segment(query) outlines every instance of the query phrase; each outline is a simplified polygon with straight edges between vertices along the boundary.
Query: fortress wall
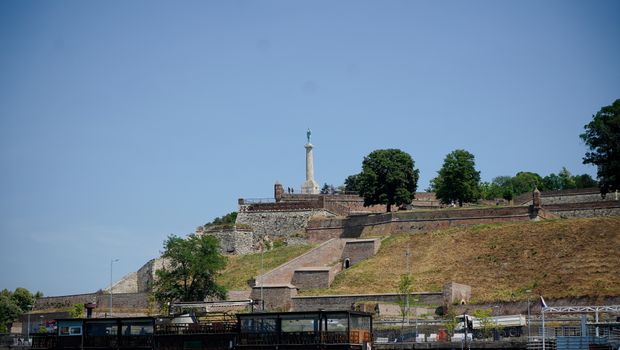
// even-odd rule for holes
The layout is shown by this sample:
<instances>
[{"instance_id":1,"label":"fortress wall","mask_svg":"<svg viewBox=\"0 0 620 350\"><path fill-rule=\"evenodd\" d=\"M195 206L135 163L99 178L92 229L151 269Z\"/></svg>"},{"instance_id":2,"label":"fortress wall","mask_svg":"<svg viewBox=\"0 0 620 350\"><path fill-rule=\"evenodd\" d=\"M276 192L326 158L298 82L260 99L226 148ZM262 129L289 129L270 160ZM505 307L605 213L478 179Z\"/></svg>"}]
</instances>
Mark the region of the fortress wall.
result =
<instances>
[{"instance_id":1,"label":"fortress wall","mask_svg":"<svg viewBox=\"0 0 620 350\"><path fill-rule=\"evenodd\" d=\"M316 210L277 211L249 211L239 212L236 221L237 224L245 224L251 226L255 235L255 240L268 234L272 239L275 237L287 237L298 232L303 232L307 225L311 217L327 217L332 215L322 209Z\"/></svg>"},{"instance_id":2,"label":"fortress wall","mask_svg":"<svg viewBox=\"0 0 620 350\"><path fill-rule=\"evenodd\" d=\"M599 188L595 187L592 188L548 191L541 192L541 202L542 206L566 203L575 203L596 202L616 200L615 193L608 193L605 199L601 197ZM532 192L528 193L525 193L515 197L514 201L515 205L528 205L532 204Z\"/></svg>"},{"instance_id":3,"label":"fortress wall","mask_svg":"<svg viewBox=\"0 0 620 350\"><path fill-rule=\"evenodd\" d=\"M347 241L342 253L342 259L349 259L350 265L353 265L363 260L373 256L377 253L380 247L380 239L363 239L365 240Z\"/></svg>"},{"instance_id":4,"label":"fortress wall","mask_svg":"<svg viewBox=\"0 0 620 350\"><path fill-rule=\"evenodd\" d=\"M581 203L573 203L559 204L544 206L544 209L563 218L586 218L606 216L620 216L620 201L616 201L612 201Z\"/></svg>"},{"instance_id":5,"label":"fortress wall","mask_svg":"<svg viewBox=\"0 0 620 350\"><path fill-rule=\"evenodd\" d=\"M247 254L256 251L254 243L254 234L252 230L235 228L233 229L219 228L221 229L214 229L204 232L204 234L215 236L218 239L220 247L220 253L225 254Z\"/></svg>"},{"instance_id":6,"label":"fortress wall","mask_svg":"<svg viewBox=\"0 0 620 350\"><path fill-rule=\"evenodd\" d=\"M76 304L94 303L98 306L94 311L99 311L102 309L109 309L109 293L97 292L99 293L94 293L74 295L49 297L44 297L36 301L35 310L54 309L64 309L69 308ZM114 308L148 308L148 293L113 293L113 304Z\"/></svg>"},{"instance_id":7,"label":"fortress wall","mask_svg":"<svg viewBox=\"0 0 620 350\"><path fill-rule=\"evenodd\" d=\"M263 299L266 312L267 311L287 311L291 309L292 303L291 301L293 297L297 295L297 289L291 285L275 285L273 286L253 287L250 296L251 299L255 300L259 300Z\"/></svg>"},{"instance_id":8,"label":"fortress wall","mask_svg":"<svg viewBox=\"0 0 620 350\"><path fill-rule=\"evenodd\" d=\"M291 284L297 288L301 290L307 289L322 288L328 288L333 280L334 276L331 268L325 267L327 268L304 269L296 270L293 275Z\"/></svg>"},{"instance_id":9,"label":"fortress wall","mask_svg":"<svg viewBox=\"0 0 620 350\"><path fill-rule=\"evenodd\" d=\"M62 296L58 296L44 297L37 300L34 306L34 310L55 309L60 309L67 308L71 307L76 304L83 304L92 302L96 302L98 295L97 293L90 293L84 294ZM103 295L101 292L99 295ZM104 294L107 296L109 294Z\"/></svg>"},{"instance_id":10,"label":"fortress wall","mask_svg":"<svg viewBox=\"0 0 620 350\"><path fill-rule=\"evenodd\" d=\"M137 272L131 272L120 279L120 280L113 284L113 293L134 293L138 292L138 277ZM109 292L109 288L103 289Z\"/></svg>"},{"instance_id":11,"label":"fortress wall","mask_svg":"<svg viewBox=\"0 0 620 350\"><path fill-rule=\"evenodd\" d=\"M311 243L318 243L334 238L340 238L343 234L344 223L348 219L344 218L329 217L324 219L313 219L309 221L306 228L306 232L307 240Z\"/></svg>"},{"instance_id":12,"label":"fortress wall","mask_svg":"<svg viewBox=\"0 0 620 350\"><path fill-rule=\"evenodd\" d=\"M156 277L156 271L163 268L165 261L163 258L157 258L149 261L137 271L138 279L137 277L138 293L150 292L153 284Z\"/></svg>"},{"instance_id":13,"label":"fortress wall","mask_svg":"<svg viewBox=\"0 0 620 350\"><path fill-rule=\"evenodd\" d=\"M378 294L344 295L320 296L295 296L291 298L291 311L313 311L321 309L328 310L337 310L350 309L353 303L365 301L371 302L388 303L393 303L398 302L401 295L394 293L392 294ZM434 305L438 306L443 305L443 293L439 292L435 293L411 293L412 297L419 299L419 303L425 305Z\"/></svg>"},{"instance_id":14,"label":"fortress wall","mask_svg":"<svg viewBox=\"0 0 620 350\"><path fill-rule=\"evenodd\" d=\"M393 233L423 231L459 226L505 222L524 221L531 221L529 207L519 206L517 207L505 207L470 209L450 209L426 211L407 211L390 213L363 215L356 215L345 218L331 218L324 220L312 220L305 229L309 240L315 242L336 237L347 238L355 238L382 235L388 235Z\"/></svg>"}]
</instances>

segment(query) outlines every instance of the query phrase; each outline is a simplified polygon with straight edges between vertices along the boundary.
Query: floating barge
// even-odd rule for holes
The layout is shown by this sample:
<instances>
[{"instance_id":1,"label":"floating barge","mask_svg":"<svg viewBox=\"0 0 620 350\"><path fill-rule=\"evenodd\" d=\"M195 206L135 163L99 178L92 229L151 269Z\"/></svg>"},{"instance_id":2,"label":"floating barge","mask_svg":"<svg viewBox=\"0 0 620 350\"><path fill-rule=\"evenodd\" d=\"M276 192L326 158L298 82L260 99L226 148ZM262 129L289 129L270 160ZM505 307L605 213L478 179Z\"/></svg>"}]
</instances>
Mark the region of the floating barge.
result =
<instances>
[{"instance_id":1,"label":"floating barge","mask_svg":"<svg viewBox=\"0 0 620 350\"><path fill-rule=\"evenodd\" d=\"M369 347L372 342L372 317L369 313L353 311L318 311L314 312L280 312L239 314L234 318L183 323L174 322L169 318L138 317L134 318L74 319L58 319L55 333L33 335L32 349L88 349L109 350L132 349L172 350L193 349L240 349L247 350L256 349L269 350L308 349L361 350Z\"/></svg>"}]
</instances>

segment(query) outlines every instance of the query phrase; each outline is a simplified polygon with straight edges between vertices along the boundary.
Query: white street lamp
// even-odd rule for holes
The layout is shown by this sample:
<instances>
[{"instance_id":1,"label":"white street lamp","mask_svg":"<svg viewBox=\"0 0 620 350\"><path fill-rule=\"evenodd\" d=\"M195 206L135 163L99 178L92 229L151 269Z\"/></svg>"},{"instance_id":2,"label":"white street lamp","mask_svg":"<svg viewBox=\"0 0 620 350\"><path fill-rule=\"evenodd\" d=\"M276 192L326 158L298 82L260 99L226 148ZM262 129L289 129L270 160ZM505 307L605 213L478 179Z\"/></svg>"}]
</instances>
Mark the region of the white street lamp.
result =
<instances>
[{"instance_id":1,"label":"white street lamp","mask_svg":"<svg viewBox=\"0 0 620 350\"><path fill-rule=\"evenodd\" d=\"M28 315L27 329L26 336L26 340L27 344L30 344L30 316L33 306L34 305L28 305L28 310L29 308Z\"/></svg>"},{"instance_id":2,"label":"white street lamp","mask_svg":"<svg viewBox=\"0 0 620 350\"><path fill-rule=\"evenodd\" d=\"M113 307L113 263L119 261L119 259L111 259L110 264L110 294L109 301L110 313L110 317L112 317Z\"/></svg>"}]
</instances>

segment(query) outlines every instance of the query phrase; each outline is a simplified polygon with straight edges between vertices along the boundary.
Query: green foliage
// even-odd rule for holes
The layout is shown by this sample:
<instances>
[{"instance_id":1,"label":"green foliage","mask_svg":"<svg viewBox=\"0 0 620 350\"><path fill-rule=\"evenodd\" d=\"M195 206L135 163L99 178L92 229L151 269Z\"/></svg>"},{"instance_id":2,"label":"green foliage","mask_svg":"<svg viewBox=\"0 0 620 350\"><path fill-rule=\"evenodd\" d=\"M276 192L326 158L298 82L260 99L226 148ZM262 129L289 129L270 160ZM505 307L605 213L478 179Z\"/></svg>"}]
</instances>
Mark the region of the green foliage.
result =
<instances>
[{"instance_id":1,"label":"green foliage","mask_svg":"<svg viewBox=\"0 0 620 350\"><path fill-rule=\"evenodd\" d=\"M498 198L503 198L507 200L511 200L513 198L512 177L508 176L498 176L493 179L491 183L485 182L480 182L481 197L485 199L490 200Z\"/></svg>"},{"instance_id":2,"label":"green foliage","mask_svg":"<svg viewBox=\"0 0 620 350\"><path fill-rule=\"evenodd\" d=\"M368 206L376 204L386 204L389 213L392 205L410 204L415 195L419 174L419 170L414 168L414 162L410 155L398 149L387 149L383 150L375 150L363 159L362 172L358 175L359 187L359 193L364 199L364 206Z\"/></svg>"},{"instance_id":3,"label":"green foliage","mask_svg":"<svg viewBox=\"0 0 620 350\"><path fill-rule=\"evenodd\" d=\"M492 309L476 309L471 315L479 319L481 326L481 331L485 338L490 336L493 330L496 326L491 317L492 313Z\"/></svg>"},{"instance_id":4,"label":"green foliage","mask_svg":"<svg viewBox=\"0 0 620 350\"><path fill-rule=\"evenodd\" d=\"M223 299L227 296L225 288L217 284L215 280L219 271L225 268L226 260L219 252L219 244L215 236L205 235L198 236L193 234L184 239L171 234L164 243L164 251L162 255L166 262L164 268L156 271L157 278L154 284L155 296L159 303L164 305L168 302L177 301L202 301L208 296L213 296Z\"/></svg>"},{"instance_id":5,"label":"green foliage","mask_svg":"<svg viewBox=\"0 0 620 350\"><path fill-rule=\"evenodd\" d=\"M454 309L450 308L449 307L447 311L444 315L444 321L443 323L447 331L450 335L453 335L456 327L458 323Z\"/></svg>"},{"instance_id":6,"label":"green foliage","mask_svg":"<svg viewBox=\"0 0 620 350\"><path fill-rule=\"evenodd\" d=\"M47 333L47 328L45 326L41 325L40 325L38 329L38 333Z\"/></svg>"},{"instance_id":7,"label":"green foliage","mask_svg":"<svg viewBox=\"0 0 620 350\"><path fill-rule=\"evenodd\" d=\"M518 172L511 180L514 195L517 195L533 191L535 187L538 188L542 188L543 183L543 179L539 174L531 172Z\"/></svg>"},{"instance_id":8,"label":"green foliage","mask_svg":"<svg viewBox=\"0 0 620 350\"><path fill-rule=\"evenodd\" d=\"M232 212L225 215L216 218L212 221L204 225L206 227L210 226L229 225L234 225L236 221L236 218L238 213L236 212Z\"/></svg>"},{"instance_id":9,"label":"green foliage","mask_svg":"<svg viewBox=\"0 0 620 350\"><path fill-rule=\"evenodd\" d=\"M474 155L464 150L455 150L447 155L445 159L442 167L438 172L438 176L432 180L431 185L435 192L438 199L443 203L448 204L454 201L458 202L459 206L462 206L463 202L476 202L481 196L481 191L479 186L480 180L480 172L475 169Z\"/></svg>"},{"instance_id":10,"label":"green foliage","mask_svg":"<svg viewBox=\"0 0 620 350\"><path fill-rule=\"evenodd\" d=\"M35 300L34 295L24 288L16 288L12 294L12 298L21 310L25 312L25 311L30 309L30 305L33 305Z\"/></svg>"},{"instance_id":11,"label":"green foliage","mask_svg":"<svg viewBox=\"0 0 620 350\"><path fill-rule=\"evenodd\" d=\"M0 292L0 326L8 330L8 324L26 312L30 310L35 300L35 296L26 289L19 287L14 292L4 289ZM41 295L43 294L37 291L37 295Z\"/></svg>"},{"instance_id":12,"label":"green foliage","mask_svg":"<svg viewBox=\"0 0 620 350\"><path fill-rule=\"evenodd\" d=\"M575 182L576 188L589 188L597 186L597 182L588 174L584 174L580 175L577 175L573 177L573 178Z\"/></svg>"},{"instance_id":13,"label":"green foliage","mask_svg":"<svg viewBox=\"0 0 620 350\"><path fill-rule=\"evenodd\" d=\"M4 326L5 329L8 329L8 324L9 324L23 314L23 311L19 307L15 301L8 296L4 294L0 294L0 325Z\"/></svg>"},{"instance_id":14,"label":"green foliage","mask_svg":"<svg viewBox=\"0 0 620 350\"><path fill-rule=\"evenodd\" d=\"M593 117L592 121L584 126L585 132L579 136L588 147L590 151L586 153L583 159L583 164L594 164L597 168L597 174L600 190L602 195L620 189L620 99L616 99L612 105L602 107Z\"/></svg>"},{"instance_id":15,"label":"green foliage","mask_svg":"<svg viewBox=\"0 0 620 350\"><path fill-rule=\"evenodd\" d=\"M401 316L403 317L403 321L409 312L408 307L411 301L411 295L413 283L413 277L409 274L401 274L399 284L398 286L399 290L399 304L401 311Z\"/></svg>"},{"instance_id":16,"label":"green foliage","mask_svg":"<svg viewBox=\"0 0 620 350\"><path fill-rule=\"evenodd\" d=\"M353 192L358 193L360 190L359 174L355 174L357 175L352 175L347 177L344 182L344 188L346 192Z\"/></svg>"},{"instance_id":17,"label":"green foliage","mask_svg":"<svg viewBox=\"0 0 620 350\"><path fill-rule=\"evenodd\" d=\"M69 309L68 311L71 318L78 318L83 317L84 305L82 304L73 304Z\"/></svg>"},{"instance_id":18,"label":"green foliage","mask_svg":"<svg viewBox=\"0 0 620 350\"><path fill-rule=\"evenodd\" d=\"M334 186L330 184L324 183L324 184L320 191L321 194L335 194L336 192L336 190Z\"/></svg>"},{"instance_id":19,"label":"green foliage","mask_svg":"<svg viewBox=\"0 0 620 350\"><path fill-rule=\"evenodd\" d=\"M154 294L153 293L149 293L147 297L147 316L151 316L155 315L156 305L156 299Z\"/></svg>"},{"instance_id":20,"label":"green foliage","mask_svg":"<svg viewBox=\"0 0 620 350\"><path fill-rule=\"evenodd\" d=\"M406 317L409 313L409 308L411 300L411 294L413 282L413 277L409 274L401 274L399 284L399 300L400 312L402 317L401 328L401 334L404 327L404 322Z\"/></svg>"}]
</instances>

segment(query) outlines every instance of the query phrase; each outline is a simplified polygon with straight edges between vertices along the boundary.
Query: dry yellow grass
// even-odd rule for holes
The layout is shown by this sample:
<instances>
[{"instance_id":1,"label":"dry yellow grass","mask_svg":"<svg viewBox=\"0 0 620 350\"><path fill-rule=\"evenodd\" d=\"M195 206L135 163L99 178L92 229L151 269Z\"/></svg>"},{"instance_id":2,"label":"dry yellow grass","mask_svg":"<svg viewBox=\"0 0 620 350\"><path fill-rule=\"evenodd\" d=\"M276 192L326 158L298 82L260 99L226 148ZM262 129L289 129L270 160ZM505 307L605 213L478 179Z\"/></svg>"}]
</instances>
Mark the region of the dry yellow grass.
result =
<instances>
[{"instance_id":1,"label":"dry yellow grass","mask_svg":"<svg viewBox=\"0 0 620 350\"><path fill-rule=\"evenodd\" d=\"M400 274L406 273L405 253L408 245L411 251L410 270L414 279L415 291L439 291L444 283L454 281L472 286L472 297L478 301L518 300L526 298L525 290L531 289L550 298L571 297L599 297L620 295L620 217L603 218L562 220L475 226L468 228L456 228L424 233L394 235L383 241L381 249L376 256L360 263L338 275L330 289L310 291L303 294L324 294L396 292Z\"/></svg>"},{"instance_id":2,"label":"dry yellow grass","mask_svg":"<svg viewBox=\"0 0 620 350\"><path fill-rule=\"evenodd\" d=\"M226 267L217 278L217 282L230 290L245 290L249 289L248 280L261 274L261 253L256 253L238 256L227 256L228 263ZM294 246L285 246L264 252L262 257L263 263L263 272L267 272L315 247L311 245L296 245Z\"/></svg>"}]
</instances>

